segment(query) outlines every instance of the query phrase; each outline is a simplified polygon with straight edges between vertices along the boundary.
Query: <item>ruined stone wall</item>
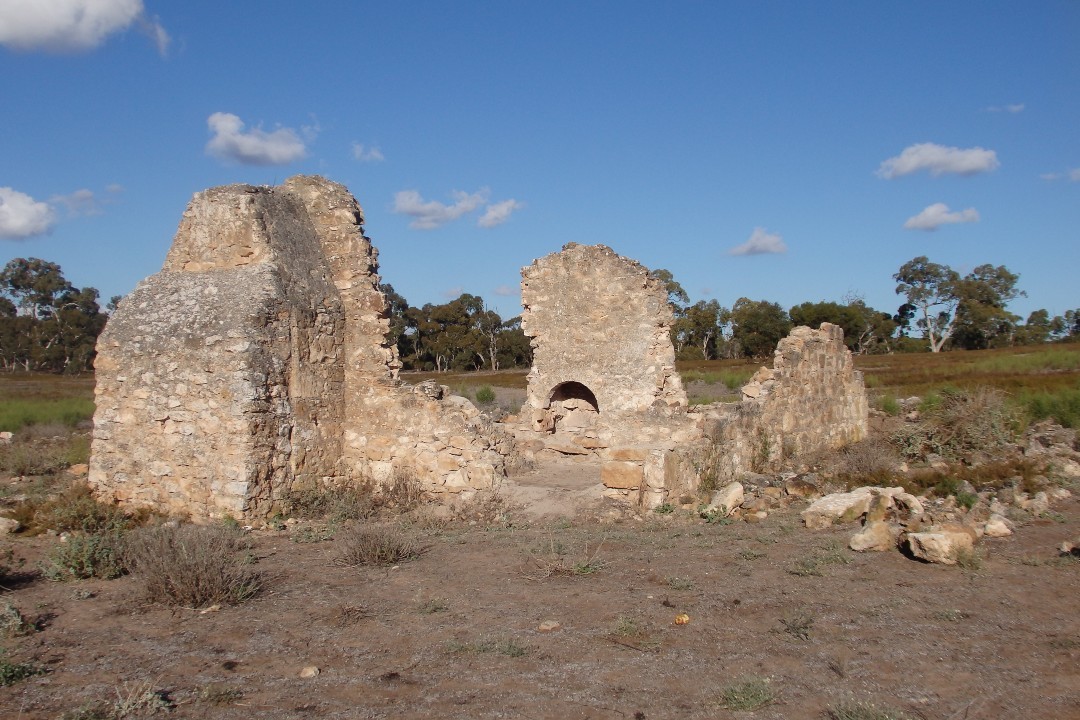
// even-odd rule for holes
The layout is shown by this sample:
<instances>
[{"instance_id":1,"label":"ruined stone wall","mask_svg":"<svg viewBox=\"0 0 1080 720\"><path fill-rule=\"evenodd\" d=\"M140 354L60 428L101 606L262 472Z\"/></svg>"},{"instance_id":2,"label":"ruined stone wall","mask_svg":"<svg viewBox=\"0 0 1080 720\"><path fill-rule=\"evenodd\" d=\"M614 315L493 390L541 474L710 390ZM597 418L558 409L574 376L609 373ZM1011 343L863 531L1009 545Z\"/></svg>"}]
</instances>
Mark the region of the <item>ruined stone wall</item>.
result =
<instances>
[{"instance_id":1,"label":"ruined stone wall","mask_svg":"<svg viewBox=\"0 0 1080 720\"><path fill-rule=\"evenodd\" d=\"M198 193L188 207L162 271L142 282L111 318L98 343L95 428L89 480L93 486L125 503L200 517L260 511L296 477L313 479L338 473L343 374L339 338L343 324L342 306L315 248L297 240L313 233L306 214L295 199L267 188L229 186Z\"/></svg>"},{"instance_id":2,"label":"ruined stone wall","mask_svg":"<svg viewBox=\"0 0 1080 720\"><path fill-rule=\"evenodd\" d=\"M772 369L762 368L743 388L743 401L738 404L709 406L694 414L707 438L706 443L715 447L711 459L719 480L736 480L741 473L775 471L784 460L800 454L839 447L863 439L867 432L868 403L861 372L854 369L851 353L843 343L843 328L824 322L818 330L798 326L777 345Z\"/></svg>"},{"instance_id":3,"label":"ruined stone wall","mask_svg":"<svg viewBox=\"0 0 1080 720\"><path fill-rule=\"evenodd\" d=\"M110 320L98 343L95 426L89 480L98 493L125 503L203 519L223 515L258 517L270 513L285 492L295 487L389 481L400 468L437 493L492 487L502 476L511 441L492 427L468 401L438 392L418 392L398 381L396 349L387 343L388 317L377 273L377 253L363 233L361 208L343 186L315 177L296 177L277 188L232 185L196 194L185 213L162 271L141 282Z\"/></svg>"},{"instance_id":4,"label":"ruined stone wall","mask_svg":"<svg viewBox=\"0 0 1080 720\"><path fill-rule=\"evenodd\" d=\"M663 425L662 419L683 415L687 406L687 397L675 368L674 350L668 332L674 317L664 284L651 276L646 268L602 245L586 246L568 243L561 252L545 256L522 270L523 331L531 338L534 354L533 366L528 376L528 393L525 412L535 431L558 431L560 422L574 430L586 430L594 424L599 438L609 444L635 439L645 427Z\"/></svg>"}]
</instances>

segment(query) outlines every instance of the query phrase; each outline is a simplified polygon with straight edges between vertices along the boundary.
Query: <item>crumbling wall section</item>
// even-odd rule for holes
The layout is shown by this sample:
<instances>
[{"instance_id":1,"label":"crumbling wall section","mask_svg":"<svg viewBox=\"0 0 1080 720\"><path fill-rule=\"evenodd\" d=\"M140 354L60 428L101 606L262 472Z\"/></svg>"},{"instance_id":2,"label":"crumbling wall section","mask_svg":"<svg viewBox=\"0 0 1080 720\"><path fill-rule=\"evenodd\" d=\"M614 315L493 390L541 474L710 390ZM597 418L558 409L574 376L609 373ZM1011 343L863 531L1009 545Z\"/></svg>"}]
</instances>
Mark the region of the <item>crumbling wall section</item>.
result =
<instances>
[{"instance_id":1,"label":"crumbling wall section","mask_svg":"<svg viewBox=\"0 0 1080 720\"><path fill-rule=\"evenodd\" d=\"M545 256L522 270L522 329L531 338L535 358L529 375L525 413L534 431L553 432L562 421L575 431L595 428L598 437L609 445L636 439L645 428L662 425L665 418L681 417L686 411L687 398L675 366L674 350L668 333L674 317L664 285L643 266L602 245L587 246L569 243L558 253Z\"/></svg>"},{"instance_id":2,"label":"crumbling wall section","mask_svg":"<svg viewBox=\"0 0 1080 720\"><path fill-rule=\"evenodd\" d=\"M452 493L493 487L505 474L505 455L511 452L511 442L466 399L453 397L441 386L417 388L401 383L398 377L400 366L396 346L387 340L390 324L387 302L381 290L377 259L378 251L364 234L362 209L344 186L317 178L298 176L288 180L283 186L304 203L344 307L345 325L343 340L345 369L344 402L346 412L342 440L343 460L352 473L351 482L367 479L382 483L393 481L396 473L403 472L420 480L430 491Z\"/></svg>"},{"instance_id":3,"label":"crumbling wall section","mask_svg":"<svg viewBox=\"0 0 1080 720\"><path fill-rule=\"evenodd\" d=\"M512 444L466 400L426 388L415 389L400 382L396 349L386 340L390 322L377 271L377 252L363 232L363 211L344 187L321 178L299 176L276 188L235 185L199 192L189 204L161 272L143 281L113 316L98 341L96 412L89 481L98 493L123 503L201 519L225 515L255 517L268 515L289 489L320 484L332 486L390 481L400 469L439 493L492 487L501 479Z\"/></svg>"},{"instance_id":4,"label":"crumbling wall section","mask_svg":"<svg viewBox=\"0 0 1080 720\"><path fill-rule=\"evenodd\" d=\"M343 325L342 307L318 253L302 240L313 232L303 208L290 196L269 189L238 185L198 192L187 208L162 271L142 282L111 318L98 343L95 427L89 481L100 491L126 504L199 517L266 512L272 500L297 479L313 481L339 472L343 369L338 339Z\"/></svg>"},{"instance_id":5,"label":"crumbling wall section","mask_svg":"<svg viewBox=\"0 0 1080 720\"><path fill-rule=\"evenodd\" d=\"M868 404L862 373L854 369L851 353L843 343L843 328L824 322L818 330L798 326L779 343L774 354L773 368L761 368L742 389L743 399L740 403L705 406L690 414L702 430L702 439L678 450L679 462L683 468L671 490L678 486L681 491L696 489L703 482L715 486L737 479L744 473L763 473L778 470L785 461L804 453L835 448L863 439L867 432Z\"/></svg>"}]
</instances>

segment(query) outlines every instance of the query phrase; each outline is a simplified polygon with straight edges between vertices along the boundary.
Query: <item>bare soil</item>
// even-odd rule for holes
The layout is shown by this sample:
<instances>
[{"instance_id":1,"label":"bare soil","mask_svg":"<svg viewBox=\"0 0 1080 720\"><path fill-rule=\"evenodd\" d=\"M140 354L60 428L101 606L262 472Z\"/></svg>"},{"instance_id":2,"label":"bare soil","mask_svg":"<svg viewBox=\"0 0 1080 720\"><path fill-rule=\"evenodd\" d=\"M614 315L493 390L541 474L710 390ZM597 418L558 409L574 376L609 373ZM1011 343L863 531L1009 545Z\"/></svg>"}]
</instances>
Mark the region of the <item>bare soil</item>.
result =
<instances>
[{"instance_id":1,"label":"bare soil","mask_svg":"<svg viewBox=\"0 0 1080 720\"><path fill-rule=\"evenodd\" d=\"M429 549L419 558L392 568L347 568L333 564L339 541L305 542L305 525L250 533L267 585L263 593L240 605L207 612L142 605L139 576L58 584L29 573L0 595L42 626L36 633L1 640L11 662L40 662L49 672L0 689L0 717L49 720L150 686L173 705L157 715L178 718L822 718L829 707L846 700L873 702L921 719L1080 718L1080 562L1058 556L1057 545L1080 534L1080 502L1075 498L1054 505L1052 519L1033 520L1008 538L980 542L981 568L968 570L920 563L897 552L857 554L845 549L853 526L814 532L802 528L796 504L757 523L706 524L689 512L634 517L588 494L593 478L586 464L540 467L507 487L510 501L548 502L544 512L511 508L491 521L416 522L411 530L425 533ZM725 688L750 678L766 680L775 699L755 711L727 710L720 699ZM13 538L15 551L32 569L58 538ZM320 669L314 678L299 676L309 665ZM560 623L554 631L538 630L546 620Z\"/></svg>"}]
</instances>

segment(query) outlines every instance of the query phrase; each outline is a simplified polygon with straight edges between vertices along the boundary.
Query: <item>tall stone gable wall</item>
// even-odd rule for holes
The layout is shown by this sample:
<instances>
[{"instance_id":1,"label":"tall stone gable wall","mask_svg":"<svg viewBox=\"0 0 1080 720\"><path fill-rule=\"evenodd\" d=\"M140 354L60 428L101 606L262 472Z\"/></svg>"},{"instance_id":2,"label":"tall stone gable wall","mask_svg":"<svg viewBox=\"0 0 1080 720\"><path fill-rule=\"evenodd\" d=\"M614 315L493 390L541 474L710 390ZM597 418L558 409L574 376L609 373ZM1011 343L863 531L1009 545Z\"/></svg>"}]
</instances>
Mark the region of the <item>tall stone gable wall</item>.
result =
<instances>
[{"instance_id":1,"label":"tall stone gable wall","mask_svg":"<svg viewBox=\"0 0 1080 720\"><path fill-rule=\"evenodd\" d=\"M187 208L162 271L140 283L110 320L98 343L95 427L89 481L98 492L124 503L195 517L266 515L288 489L319 483L342 484L390 480L397 468L409 471L437 493L492 486L501 476L508 441L484 422L472 404L418 392L398 381L396 349L386 343L388 324L385 299L378 288L377 253L363 233L362 210L344 187L316 177L297 177L276 188L235 185L198 192Z\"/></svg>"},{"instance_id":2,"label":"tall stone gable wall","mask_svg":"<svg viewBox=\"0 0 1080 720\"><path fill-rule=\"evenodd\" d=\"M534 360L528 377L527 408L531 421L541 429L554 391L565 382L583 383L596 397L602 434L619 436L638 428L646 416L669 417L686 412L687 398L675 366L674 350L668 332L674 317L663 283L652 277L646 268L602 245L587 246L569 243L560 252L545 256L522 270L522 328L533 344Z\"/></svg>"}]
</instances>

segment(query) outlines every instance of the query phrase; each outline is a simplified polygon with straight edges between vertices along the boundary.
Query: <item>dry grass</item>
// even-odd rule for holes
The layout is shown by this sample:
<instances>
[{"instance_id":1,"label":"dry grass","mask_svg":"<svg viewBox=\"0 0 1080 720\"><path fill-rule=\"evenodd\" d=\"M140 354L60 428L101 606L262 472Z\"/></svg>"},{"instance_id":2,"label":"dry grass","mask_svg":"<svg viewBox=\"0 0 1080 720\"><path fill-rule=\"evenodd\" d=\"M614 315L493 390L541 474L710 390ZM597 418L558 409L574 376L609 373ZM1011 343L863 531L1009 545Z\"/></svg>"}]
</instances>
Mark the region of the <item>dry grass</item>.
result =
<instances>
[{"instance_id":1,"label":"dry grass","mask_svg":"<svg viewBox=\"0 0 1080 720\"><path fill-rule=\"evenodd\" d=\"M356 527L337 537L341 547L334 559L335 564L348 567L393 565L420 557L428 549L416 537L403 531L400 527L389 525L366 527Z\"/></svg>"},{"instance_id":2,"label":"dry grass","mask_svg":"<svg viewBox=\"0 0 1080 720\"><path fill-rule=\"evenodd\" d=\"M247 543L238 530L221 525L200 526L192 525L147 527L129 533L125 544L126 556L133 572L143 583L144 597L147 602L175 606L196 608L221 603L236 604L255 595L262 588L263 578L254 567Z\"/></svg>"}]
</instances>

